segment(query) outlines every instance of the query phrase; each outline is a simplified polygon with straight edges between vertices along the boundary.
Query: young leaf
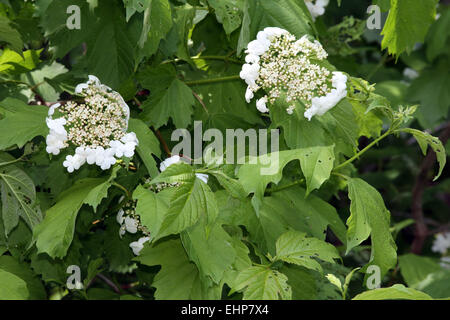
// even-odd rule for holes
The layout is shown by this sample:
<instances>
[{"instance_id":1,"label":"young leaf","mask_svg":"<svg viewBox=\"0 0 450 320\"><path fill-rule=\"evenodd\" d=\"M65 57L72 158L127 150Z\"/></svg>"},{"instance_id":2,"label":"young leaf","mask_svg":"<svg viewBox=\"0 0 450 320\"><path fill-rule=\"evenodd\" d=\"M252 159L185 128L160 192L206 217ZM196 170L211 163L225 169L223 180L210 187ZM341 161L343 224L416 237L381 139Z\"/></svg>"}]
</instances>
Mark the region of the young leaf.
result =
<instances>
[{"instance_id":1,"label":"young leaf","mask_svg":"<svg viewBox=\"0 0 450 320\"><path fill-rule=\"evenodd\" d=\"M1 17L0 15L0 42L5 42L9 44L13 50L21 55L22 55L23 44L21 36L19 32L11 26L11 24L10 20L6 17L2 15Z\"/></svg>"},{"instance_id":2,"label":"young leaf","mask_svg":"<svg viewBox=\"0 0 450 320\"><path fill-rule=\"evenodd\" d=\"M148 127L145 123L140 120L131 118L130 117L128 126L130 131L136 133L139 143L136 149L138 153L145 165L150 176L157 176L159 172L156 166L156 162L152 156L152 154L158 157L162 156L161 155L161 151L159 146L159 142L153 133Z\"/></svg>"},{"instance_id":3,"label":"young leaf","mask_svg":"<svg viewBox=\"0 0 450 320\"><path fill-rule=\"evenodd\" d=\"M281 181L283 168L290 162L296 159L300 161L302 170L305 177L309 192L320 187L329 177L334 163L333 146L315 147L301 149L281 151L276 153L266 154L255 159L249 159L249 163L242 165L239 170L238 176L247 194L254 192L252 202L258 214L266 186L271 182L276 184ZM252 164L252 160L258 164Z\"/></svg>"},{"instance_id":4,"label":"young leaf","mask_svg":"<svg viewBox=\"0 0 450 320\"><path fill-rule=\"evenodd\" d=\"M41 211L36 202L36 197L35 186L32 180L24 171L13 165L0 166L0 188L2 207L2 216L5 229L5 234L7 235L17 226L20 216L25 221L31 230L42 220L42 216ZM0 153L0 162L6 162L9 158Z\"/></svg>"},{"instance_id":5,"label":"young leaf","mask_svg":"<svg viewBox=\"0 0 450 320\"><path fill-rule=\"evenodd\" d=\"M160 243L153 247L144 247L139 256L135 260L145 265L152 266L161 265L161 269L155 277L152 286L156 288L155 298L159 300L175 300L198 299L219 299L221 292L220 287L207 284L200 281L199 272L195 264L190 262L186 253L182 246L180 240L170 240Z\"/></svg>"},{"instance_id":6,"label":"young leaf","mask_svg":"<svg viewBox=\"0 0 450 320\"><path fill-rule=\"evenodd\" d=\"M424 293L411 288L408 288L400 284L396 284L391 287L387 288L382 288L370 290L357 295L352 300L433 300L430 296Z\"/></svg>"},{"instance_id":7,"label":"young leaf","mask_svg":"<svg viewBox=\"0 0 450 320\"><path fill-rule=\"evenodd\" d=\"M197 266L201 275L210 277L214 283L218 284L223 277L224 273L231 265L235 261L236 253L233 246L231 237L224 231L221 225L215 224L211 227L201 223L199 223L181 233L181 239L184 247L191 261L193 261Z\"/></svg>"},{"instance_id":8,"label":"young leaf","mask_svg":"<svg viewBox=\"0 0 450 320\"><path fill-rule=\"evenodd\" d=\"M0 283L2 284L0 288L0 300L24 300L28 299L29 295L25 281L19 277L9 272L0 269Z\"/></svg>"},{"instance_id":9,"label":"young leaf","mask_svg":"<svg viewBox=\"0 0 450 320\"><path fill-rule=\"evenodd\" d=\"M321 240L314 238L307 238L305 233L294 231L289 231L280 236L276 243L276 256L273 260L280 260L314 270L322 272L322 268L319 263L312 258L316 258L331 263L335 263L334 259L340 259L338 252L334 246Z\"/></svg>"},{"instance_id":10,"label":"young leaf","mask_svg":"<svg viewBox=\"0 0 450 320\"><path fill-rule=\"evenodd\" d=\"M397 261L396 246L395 242L390 232L390 213L386 208L383 200L378 191L361 179L357 178L348 180L349 196L351 203L350 210L351 214L347 221L348 228L347 235L347 253L353 248L371 236L372 248L371 257L369 263L366 268L370 265L375 265L380 268L382 277L390 268L394 267Z\"/></svg>"},{"instance_id":11,"label":"young leaf","mask_svg":"<svg viewBox=\"0 0 450 320\"><path fill-rule=\"evenodd\" d=\"M267 266L254 266L240 272L235 282L235 286L232 290L232 292L243 290L244 295L243 300L279 300L277 299L290 300L292 297L292 288L287 284L288 278L280 272L271 269Z\"/></svg>"},{"instance_id":12,"label":"young leaf","mask_svg":"<svg viewBox=\"0 0 450 320\"><path fill-rule=\"evenodd\" d=\"M53 258L64 258L74 236L75 223L78 212L82 206L87 200L95 205L99 199L96 191L98 187L107 181L106 179L96 178L87 178L78 181L69 189L62 193L59 198L57 203L47 211L44 219L40 224L36 226L33 233L33 237L36 241L36 245L39 253L46 253ZM98 200L91 201L94 197Z\"/></svg>"},{"instance_id":13,"label":"young leaf","mask_svg":"<svg viewBox=\"0 0 450 320\"><path fill-rule=\"evenodd\" d=\"M160 228L158 235L155 236L155 240L171 234L177 234L193 225L202 217L206 218L207 223L213 222L217 216L218 210L217 204L214 195L208 186L202 181L196 178L194 181L181 184L174 193L171 199L169 207Z\"/></svg>"},{"instance_id":14,"label":"young leaf","mask_svg":"<svg viewBox=\"0 0 450 320\"><path fill-rule=\"evenodd\" d=\"M0 102L0 112L5 116L0 122L0 150L3 150L12 146L16 145L20 148L37 136L46 136L48 133L48 128L46 124L46 119L48 111L48 108L44 106L30 106L19 100L12 98L7 98Z\"/></svg>"},{"instance_id":15,"label":"young leaf","mask_svg":"<svg viewBox=\"0 0 450 320\"><path fill-rule=\"evenodd\" d=\"M391 0L391 8L385 25L381 33L384 37L382 43L382 49L388 48L390 54L398 56L405 51L410 52L413 46L418 42L423 42L429 28L435 19L437 0L424 0L420 1L412 0Z\"/></svg>"},{"instance_id":16,"label":"young leaf","mask_svg":"<svg viewBox=\"0 0 450 320\"><path fill-rule=\"evenodd\" d=\"M436 154L439 165L439 170L433 181L436 181L441 175L446 163L446 155L445 148L442 143L438 138L434 137L428 133L424 132L414 129L409 128L405 128L398 131L406 132L412 134L417 141L424 155L426 155L427 151L429 145Z\"/></svg>"}]
</instances>

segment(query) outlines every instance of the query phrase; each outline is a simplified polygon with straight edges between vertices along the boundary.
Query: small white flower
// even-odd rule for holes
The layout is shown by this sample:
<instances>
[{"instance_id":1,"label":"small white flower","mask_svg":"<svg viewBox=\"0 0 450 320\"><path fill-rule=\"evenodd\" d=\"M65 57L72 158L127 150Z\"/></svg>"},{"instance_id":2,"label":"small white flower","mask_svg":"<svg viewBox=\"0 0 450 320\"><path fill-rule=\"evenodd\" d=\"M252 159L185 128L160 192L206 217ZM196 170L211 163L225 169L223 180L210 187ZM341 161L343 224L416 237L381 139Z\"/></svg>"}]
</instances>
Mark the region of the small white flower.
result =
<instances>
[{"instance_id":1,"label":"small white flower","mask_svg":"<svg viewBox=\"0 0 450 320\"><path fill-rule=\"evenodd\" d=\"M268 100L267 96L266 96L262 98L258 100L257 99L256 105L257 109L262 113L266 113L270 111L269 110L266 106L266 104L268 101Z\"/></svg>"},{"instance_id":2,"label":"small white flower","mask_svg":"<svg viewBox=\"0 0 450 320\"><path fill-rule=\"evenodd\" d=\"M245 98L247 103L251 103L250 102L253 98L254 97L254 93L251 89L250 86L248 86L246 91Z\"/></svg>"},{"instance_id":3,"label":"small white flower","mask_svg":"<svg viewBox=\"0 0 450 320\"><path fill-rule=\"evenodd\" d=\"M240 73L240 77L250 86L254 86L257 79L259 75L260 66L257 64L244 64Z\"/></svg>"},{"instance_id":4,"label":"small white flower","mask_svg":"<svg viewBox=\"0 0 450 320\"><path fill-rule=\"evenodd\" d=\"M248 54L245 58L246 63L251 64L258 64L260 60L260 57L257 55L252 54Z\"/></svg>"},{"instance_id":5,"label":"small white flower","mask_svg":"<svg viewBox=\"0 0 450 320\"><path fill-rule=\"evenodd\" d=\"M325 12L325 7L329 4L329 0L305 0L305 3L314 21L318 16L319 16L323 15Z\"/></svg>"},{"instance_id":6,"label":"small white flower","mask_svg":"<svg viewBox=\"0 0 450 320\"><path fill-rule=\"evenodd\" d=\"M127 216L126 218L125 216L124 222L125 228L127 232L134 234L138 231L138 229L139 221L134 218Z\"/></svg>"},{"instance_id":7,"label":"small white flower","mask_svg":"<svg viewBox=\"0 0 450 320\"><path fill-rule=\"evenodd\" d=\"M66 160L63 162L63 166L66 167L68 172L71 173L80 168L85 162L86 161L85 158L77 154L73 155L70 155L66 156Z\"/></svg>"},{"instance_id":8,"label":"small white flower","mask_svg":"<svg viewBox=\"0 0 450 320\"><path fill-rule=\"evenodd\" d=\"M252 55L256 55L260 56L264 54L269 48L270 43L271 42L267 41L254 40L249 43L248 44L247 50L246 52Z\"/></svg>"},{"instance_id":9,"label":"small white flower","mask_svg":"<svg viewBox=\"0 0 450 320\"><path fill-rule=\"evenodd\" d=\"M134 242L130 243L130 247L133 251L134 255L138 256L143 248L145 243L149 241L150 239L150 237L141 237L139 240Z\"/></svg>"},{"instance_id":10,"label":"small white flower","mask_svg":"<svg viewBox=\"0 0 450 320\"><path fill-rule=\"evenodd\" d=\"M116 219L117 222L121 225L123 225L125 219L124 214L124 210L122 209L120 209L117 214Z\"/></svg>"},{"instance_id":11,"label":"small white flower","mask_svg":"<svg viewBox=\"0 0 450 320\"><path fill-rule=\"evenodd\" d=\"M160 167L160 171L162 172L166 170L170 165L178 163L182 160L181 159L178 155L171 156L173 157L168 158L162 162L161 161Z\"/></svg>"},{"instance_id":12,"label":"small white flower","mask_svg":"<svg viewBox=\"0 0 450 320\"><path fill-rule=\"evenodd\" d=\"M305 111L304 116L310 121L315 114L320 116L324 114L329 110L338 104L341 100L347 96L346 84L347 80L347 76L340 72L333 72L333 76L332 81L333 88L330 93L320 97L314 97L312 100L312 106Z\"/></svg>"},{"instance_id":13,"label":"small white flower","mask_svg":"<svg viewBox=\"0 0 450 320\"><path fill-rule=\"evenodd\" d=\"M445 254L450 247L450 232L446 232L448 233L441 233L437 234L432 246L431 250L434 252L438 252L442 254Z\"/></svg>"}]
</instances>

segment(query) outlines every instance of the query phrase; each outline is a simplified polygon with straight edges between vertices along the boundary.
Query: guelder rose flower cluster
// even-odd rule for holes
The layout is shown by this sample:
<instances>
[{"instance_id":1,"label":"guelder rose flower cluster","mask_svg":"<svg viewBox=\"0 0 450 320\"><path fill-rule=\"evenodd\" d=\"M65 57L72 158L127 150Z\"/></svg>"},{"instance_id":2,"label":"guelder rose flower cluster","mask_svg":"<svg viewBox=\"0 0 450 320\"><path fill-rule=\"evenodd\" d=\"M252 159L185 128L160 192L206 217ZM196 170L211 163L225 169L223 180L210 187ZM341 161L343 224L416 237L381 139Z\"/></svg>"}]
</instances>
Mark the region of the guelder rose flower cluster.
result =
<instances>
[{"instance_id":1,"label":"guelder rose flower cluster","mask_svg":"<svg viewBox=\"0 0 450 320\"><path fill-rule=\"evenodd\" d=\"M305 0L305 3L314 21L318 16L319 16L323 15L325 12L325 7L329 4L329 0Z\"/></svg>"},{"instance_id":2,"label":"guelder rose flower cluster","mask_svg":"<svg viewBox=\"0 0 450 320\"><path fill-rule=\"evenodd\" d=\"M116 158L126 157L131 158L139 141L133 132L127 133L129 114L129 108L121 96L106 86L101 84L98 78L89 75L89 80L85 83L79 84L74 91L83 98L79 101L69 101L63 104L58 103L50 107L46 121L48 127L50 131L46 139L47 146L46 151L51 154L58 155L62 149L72 146L76 148L75 154L67 156L63 164L70 173L78 169L87 162L89 164L95 164L103 170L107 170L116 163Z\"/></svg>"},{"instance_id":3,"label":"guelder rose flower cluster","mask_svg":"<svg viewBox=\"0 0 450 320\"><path fill-rule=\"evenodd\" d=\"M119 233L121 237L127 232L132 234L136 234L139 230L144 236L140 238L136 241L130 243L130 247L135 255L139 255L145 243L150 240L150 234L148 230L140 222L140 216L136 212L136 204L134 201L130 201L125 204L123 208L118 211L116 218L116 220L121 226ZM124 200L122 197L120 201Z\"/></svg>"},{"instance_id":4,"label":"guelder rose flower cluster","mask_svg":"<svg viewBox=\"0 0 450 320\"><path fill-rule=\"evenodd\" d=\"M268 112L267 103L274 104L276 100L280 98L284 100L289 107L285 110L289 114L293 114L296 107L296 101L304 104L306 109L303 115L309 120L316 115L320 116L332 108L347 96L347 76L340 72L332 72L320 64L320 61L325 61L328 55L320 43L316 40L311 42L306 35L297 40L294 36L287 31L280 28L269 27L258 33L256 40L250 42L246 51L246 64L243 65L240 76L248 86L245 96L247 102L251 101L261 88L267 94L256 101L256 108L263 113Z\"/></svg>"}]
</instances>

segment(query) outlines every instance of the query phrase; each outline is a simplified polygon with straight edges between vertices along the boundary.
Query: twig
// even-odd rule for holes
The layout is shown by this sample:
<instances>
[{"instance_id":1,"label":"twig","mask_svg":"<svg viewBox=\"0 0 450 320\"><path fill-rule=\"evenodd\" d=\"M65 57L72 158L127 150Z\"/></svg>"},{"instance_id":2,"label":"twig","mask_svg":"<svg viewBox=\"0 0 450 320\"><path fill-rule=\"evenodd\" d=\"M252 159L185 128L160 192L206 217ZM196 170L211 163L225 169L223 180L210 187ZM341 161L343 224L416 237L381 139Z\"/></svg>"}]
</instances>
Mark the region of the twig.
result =
<instances>
[{"instance_id":1,"label":"twig","mask_svg":"<svg viewBox=\"0 0 450 320\"><path fill-rule=\"evenodd\" d=\"M171 152L166 142L162 136L162 135L159 130L154 130L156 135L162 146L164 150L168 156L171 156Z\"/></svg>"},{"instance_id":2,"label":"twig","mask_svg":"<svg viewBox=\"0 0 450 320\"><path fill-rule=\"evenodd\" d=\"M436 160L436 154L430 149L422 164L419 174L416 179L412 194L412 203L411 207L413 219L416 221L416 227L414 233L414 239L412 244L411 251L416 254L420 254L422 250L425 240L429 234L429 232L424 218L422 204L423 206L422 197L425 189L429 184L429 180L428 173L433 166ZM448 123L446 128L439 137L444 145L450 137L450 123Z\"/></svg>"},{"instance_id":3,"label":"twig","mask_svg":"<svg viewBox=\"0 0 450 320\"><path fill-rule=\"evenodd\" d=\"M206 113L209 115L209 112L204 102L197 93L192 90L192 92L194 96L199 102L202 106Z\"/></svg>"},{"instance_id":4,"label":"twig","mask_svg":"<svg viewBox=\"0 0 450 320\"><path fill-rule=\"evenodd\" d=\"M115 293L120 294L120 290L116 285L116 284L106 277L100 273L98 274L97 274L95 278L98 278L104 281L107 285L113 289Z\"/></svg>"},{"instance_id":5,"label":"twig","mask_svg":"<svg viewBox=\"0 0 450 320\"><path fill-rule=\"evenodd\" d=\"M214 83L220 82L231 81L240 79L240 76L238 75L232 75L234 76L229 76L214 78L198 80L189 81L185 81L185 84L189 86Z\"/></svg>"},{"instance_id":6,"label":"twig","mask_svg":"<svg viewBox=\"0 0 450 320\"><path fill-rule=\"evenodd\" d=\"M390 129L387 131L382 135L376 139L363 149L360 151L355 155L344 162L337 166L333 169L334 172L344 167L360 157L372 147L386 137L392 133L392 130Z\"/></svg>"}]
</instances>

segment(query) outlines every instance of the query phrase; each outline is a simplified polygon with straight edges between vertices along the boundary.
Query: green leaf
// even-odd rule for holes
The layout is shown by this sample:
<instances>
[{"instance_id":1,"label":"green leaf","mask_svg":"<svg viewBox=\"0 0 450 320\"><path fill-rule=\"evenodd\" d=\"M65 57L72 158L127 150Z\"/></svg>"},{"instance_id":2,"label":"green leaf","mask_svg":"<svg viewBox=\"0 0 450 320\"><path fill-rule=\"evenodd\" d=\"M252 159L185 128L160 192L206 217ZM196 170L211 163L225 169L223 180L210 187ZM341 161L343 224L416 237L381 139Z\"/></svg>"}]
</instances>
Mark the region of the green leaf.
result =
<instances>
[{"instance_id":1,"label":"green leaf","mask_svg":"<svg viewBox=\"0 0 450 320\"><path fill-rule=\"evenodd\" d=\"M26 283L19 277L9 272L0 269L0 283L2 284L0 287L0 300L25 300L29 298L29 294Z\"/></svg>"},{"instance_id":2,"label":"green leaf","mask_svg":"<svg viewBox=\"0 0 450 320\"><path fill-rule=\"evenodd\" d=\"M40 68L25 74L21 74L20 78L22 82L27 83L31 87L35 88L35 90L27 89L25 90L25 94L27 94L30 100L34 100L35 93L39 94L44 100L50 102L54 102L58 101L61 92L57 92L49 83L48 79L50 80L55 78L58 76L68 72L64 65L60 64L55 61L53 63L44 65Z\"/></svg>"},{"instance_id":3,"label":"green leaf","mask_svg":"<svg viewBox=\"0 0 450 320\"><path fill-rule=\"evenodd\" d=\"M390 232L390 213L386 208L383 200L379 192L360 178L348 179L349 196L351 203L350 210L351 214L347 221L348 228L347 235L347 253L353 248L371 236L372 248L370 262L364 267L366 268L370 265L375 265L380 268L382 277L390 268L395 266L397 261L396 246L395 242Z\"/></svg>"},{"instance_id":4,"label":"green leaf","mask_svg":"<svg viewBox=\"0 0 450 320\"><path fill-rule=\"evenodd\" d=\"M322 272L322 268L319 263L312 258L316 258L331 263L335 263L334 259L340 259L338 252L334 246L321 240L314 238L307 238L305 233L294 231L288 231L279 237L276 243L276 256L273 260L281 260L285 262L295 264L310 269Z\"/></svg>"},{"instance_id":5,"label":"green leaf","mask_svg":"<svg viewBox=\"0 0 450 320\"><path fill-rule=\"evenodd\" d=\"M149 6L144 13L144 25L139 43L140 47L144 47L144 51L147 56L151 56L157 51L160 41L165 37L172 27L173 23L172 20L172 12L170 4L168 0L150 0Z\"/></svg>"},{"instance_id":6,"label":"green leaf","mask_svg":"<svg viewBox=\"0 0 450 320\"><path fill-rule=\"evenodd\" d=\"M290 265L284 264L279 270L288 277L287 283L292 289L292 300L313 300L317 299L318 284L313 274L314 271L294 265Z\"/></svg>"},{"instance_id":7,"label":"green leaf","mask_svg":"<svg viewBox=\"0 0 450 320\"><path fill-rule=\"evenodd\" d=\"M290 162L296 159L300 161L302 171L306 179L308 189L307 193L320 187L329 177L334 163L333 146L315 147L292 150L288 150L264 155L257 158L253 158L249 159L249 163L242 165L239 170L238 176L247 194L254 193L252 201L257 214L267 185L272 182L278 184L282 177L283 168ZM252 161L258 163L252 165Z\"/></svg>"},{"instance_id":8,"label":"green leaf","mask_svg":"<svg viewBox=\"0 0 450 320\"><path fill-rule=\"evenodd\" d=\"M99 0L99 5L94 12L96 18L95 29L91 31L93 36L88 43L88 51L87 55L89 72L95 75L104 83L114 88L119 88L120 85L127 80L132 73L134 68L134 55L133 44L130 39L133 39L132 34L133 30L127 26L121 9L112 1Z\"/></svg>"},{"instance_id":9,"label":"green leaf","mask_svg":"<svg viewBox=\"0 0 450 320\"><path fill-rule=\"evenodd\" d=\"M217 179L221 186L227 190L233 197L237 198L242 199L247 197L247 194L239 181L230 177L226 174L220 171L211 171L210 173Z\"/></svg>"},{"instance_id":10,"label":"green leaf","mask_svg":"<svg viewBox=\"0 0 450 320\"><path fill-rule=\"evenodd\" d=\"M161 155L161 151L159 146L159 142L152 131L148 127L145 123L140 120L131 118L130 117L128 125L129 131L136 133L139 143L136 149L138 153L145 165L150 176L157 176L159 172L156 165L156 162L153 157L152 154L158 157L162 156Z\"/></svg>"},{"instance_id":11,"label":"green leaf","mask_svg":"<svg viewBox=\"0 0 450 320\"><path fill-rule=\"evenodd\" d=\"M418 283L423 280L431 273L441 270L441 268L438 263L427 257L423 257L412 254L406 254L399 257L399 267L403 278L408 286L415 288Z\"/></svg>"},{"instance_id":12,"label":"green leaf","mask_svg":"<svg viewBox=\"0 0 450 320\"><path fill-rule=\"evenodd\" d=\"M320 198L310 194L306 199L306 192L303 188L297 187L293 187L273 194L269 197L265 197L258 218L268 251L273 255L275 251L275 243L278 238L289 229L293 229L307 234L321 240L325 240L326 233L328 225L335 235L344 243L346 242L346 229L344 224L337 213L335 208ZM251 225L252 228L256 227L254 221L249 221L245 226ZM249 212L245 215L249 216Z\"/></svg>"},{"instance_id":13,"label":"green leaf","mask_svg":"<svg viewBox=\"0 0 450 320\"><path fill-rule=\"evenodd\" d=\"M434 127L447 118L450 106L450 76L448 72L450 65L450 61L447 59L439 59L434 65L420 72L420 76L414 80L408 90L408 101L421 103L417 113L417 117L421 125L425 128Z\"/></svg>"},{"instance_id":14,"label":"green leaf","mask_svg":"<svg viewBox=\"0 0 450 320\"><path fill-rule=\"evenodd\" d=\"M436 154L439 165L439 169L438 173L432 181L436 181L441 175L446 163L446 155L445 148L439 138L434 137L428 133L424 132L414 129L409 128L405 128L398 131L406 132L412 134L417 141L421 149L423 154L426 155L428 147L429 145Z\"/></svg>"},{"instance_id":15,"label":"green leaf","mask_svg":"<svg viewBox=\"0 0 450 320\"><path fill-rule=\"evenodd\" d=\"M278 271L270 269L268 266L254 266L241 271L236 279L236 286L232 288L232 292L243 290L244 294L243 299L246 300L279 300L277 299L290 300L292 297L292 288L287 284L288 279L285 275Z\"/></svg>"},{"instance_id":16,"label":"green leaf","mask_svg":"<svg viewBox=\"0 0 450 320\"><path fill-rule=\"evenodd\" d=\"M113 167L110 177L104 182L100 184L94 188L92 190L87 196L84 200L84 204L87 204L93 207L94 211L96 211L98 207L102 200L102 199L106 198L108 194L108 190L116 177L117 177L117 172L119 171L120 167L116 166L118 167Z\"/></svg>"},{"instance_id":17,"label":"green leaf","mask_svg":"<svg viewBox=\"0 0 450 320\"><path fill-rule=\"evenodd\" d=\"M239 55L245 49L248 43L256 38L257 33L267 27L279 27L285 29L299 38L306 34L313 34L312 26L313 22L306 6L303 0L280 0L276 1L268 0L262 0L258 1L246 0L244 6L244 15L237 50Z\"/></svg>"},{"instance_id":18,"label":"green leaf","mask_svg":"<svg viewBox=\"0 0 450 320\"><path fill-rule=\"evenodd\" d=\"M184 162L180 162L171 165L165 169L162 173L158 175L155 179L151 180L151 184L165 183L188 182L193 182L195 178L194 170L192 166Z\"/></svg>"},{"instance_id":19,"label":"green leaf","mask_svg":"<svg viewBox=\"0 0 450 320\"><path fill-rule=\"evenodd\" d=\"M270 115L274 125L283 129L284 138L289 148L293 149L320 146L328 146L335 143L334 153L336 157L341 153L345 155L351 156L357 148L357 142L359 130L355 113L352 106L347 99L341 100L337 105L322 116L314 117L309 122L304 116L305 106L297 101L293 115L289 115L286 111L287 105L278 99L273 106L269 106L270 111Z\"/></svg>"},{"instance_id":20,"label":"green leaf","mask_svg":"<svg viewBox=\"0 0 450 320\"><path fill-rule=\"evenodd\" d=\"M374 114L374 111L367 111L366 107L362 104L357 101L351 101L352 105L355 111L356 119L359 129L359 133L358 135L367 137L368 138L375 138L380 136L382 129L383 123L382 119L381 119Z\"/></svg>"},{"instance_id":21,"label":"green leaf","mask_svg":"<svg viewBox=\"0 0 450 320\"><path fill-rule=\"evenodd\" d=\"M17 226L20 216L25 221L31 230L42 220L42 216L41 211L36 202L36 197L35 186L32 180L24 171L13 165L0 166L0 187L2 207L2 217L5 229L5 234L7 235ZM0 162L7 162L10 157L5 157L3 153L0 153Z\"/></svg>"},{"instance_id":22,"label":"green leaf","mask_svg":"<svg viewBox=\"0 0 450 320\"><path fill-rule=\"evenodd\" d=\"M229 35L241 26L243 15L242 8L243 10L244 0L208 0L209 5L213 8L216 16L219 23L222 23L224 28L225 32Z\"/></svg>"},{"instance_id":23,"label":"green leaf","mask_svg":"<svg viewBox=\"0 0 450 320\"><path fill-rule=\"evenodd\" d=\"M436 299L446 299L446 300L450 299L450 289L448 285L450 278L450 272L448 269L444 270L440 269L442 270L435 272L429 274L421 281L415 285L415 289L422 291L427 294Z\"/></svg>"},{"instance_id":24,"label":"green leaf","mask_svg":"<svg viewBox=\"0 0 450 320\"><path fill-rule=\"evenodd\" d=\"M217 216L218 210L217 204L214 195L208 186L204 182L197 178L192 182L187 182L180 185L175 191L170 201L169 207L162 223L158 234L153 236L157 239L172 234L177 234L194 225L202 217L206 219L207 223L213 222Z\"/></svg>"},{"instance_id":25,"label":"green leaf","mask_svg":"<svg viewBox=\"0 0 450 320\"><path fill-rule=\"evenodd\" d=\"M24 45L23 44L21 36L19 32L11 26L11 23L7 17L0 15L0 42L5 42L9 44L13 50L21 55L22 55L22 49Z\"/></svg>"},{"instance_id":26,"label":"green leaf","mask_svg":"<svg viewBox=\"0 0 450 320\"><path fill-rule=\"evenodd\" d=\"M391 8L385 25L381 33L384 37L382 43L382 49L388 48L389 53L398 56L405 51L410 52L417 42L423 42L429 28L435 19L437 0L424 0L420 1L412 0L391 0Z\"/></svg>"},{"instance_id":27,"label":"green leaf","mask_svg":"<svg viewBox=\"0 0 450 320\"><path fill-rule=\"evenodd\" d=\"M192 6L187 3L182 6L176 6L174 9L174 30L178 38L177 46L177 50L176 54L179 58L189 62L191 61L188 46L188 42L190 31L193 26L194 19L196 15L196 9Z\"/></svg>"},{"instance_id":28,"label":"green leaf","mask_svg":"<svg viewBox=\"0 0 450 320\"><path fill-rule=\"evenodd\" d=\"M375 289L361 293L354 297L353 300L433 300L430 296L422 292L418 291L414 289L408 288L400 284L396 284L391 287L387 288L383 288Z\"/></svg>"},{"instance_id":29,"label":"green leaf","mask_svg":"<svg viewBox=\"0 0 450 320\"><path fill-rule=\"evenodd\" d=\"M190 262L187 255L181 244L180 240L170 240L160 243L153 247L144 247L139 256L135 260L145 265L152 266L161 265L161 269L155 277L152 286L156 288L155 298L160 300L215 299L220 299L220 287L207 284L201 281L198 269L194 264Z\"/></svg>"},{"instance_id":30,"label":"green leaf","mask_svg":"<svg viewBox=\"0 0 450 320\"><path fill-rule=\"evenodd\" d=\"M167 84L166 88L157 92L155 98L148 100L151 104L147 103L143 104L144 111L142 116L146 120L153 124L155 128L159 128L167 123L170 117L177 128L187 128L191 121L191 117L193 113L193 108L195 101L192 91L188 86L181 81L175 78L173 78L171 82Z\"/></svg>"},{"instance_id":31,"label":"green leaf","mask_svg":"<svg viewBox=\"0 0 450 320\"><path fill-rule=\"evenodd\" d=\"M192 86L192 90L196 93L202 101L207 111L197 102L199 106L195 115L196 119L202 119L207 128L215 128L220 130L225 133L228 128L241 128L244 130L248 128L252 128L257 124L263 124L257 110L253 104L248 104L245 100L245 92L246 88L244 82L239 79L235 80L208 84L204 84ZM226 65L226 72L208 72L203 79L231 76L240 72L240 66L230 66Z\"/></svg>"},{"instance_id":32,"label":"green leaf","mask_svg":"<svg viewBox=\"0 0 450 320\"><path fill-rule=\"evenodd\" d=\"M57 203L46 212L44 220L40 224L36 226L33 233L33 237L36 241L36 245L39 253L46 253L53 258L62 258L65 256L74 236L75 223L78 212L84 203L88 201L95 205L98 200L96 192L98 191L97 187L99 187L106 182L106 179L98 178L85 178L76 182L72 187L64 192L60 195Z\"/></svg>"},{"instance_id":33,"label":"green leaf","mask_svg":"<svg viewBox=\"0 0 450 320\"><path fill-rule=\"evenodd\" d=\"M46 293L41 281L31 270L27 264L19 262L18 260L10 256L0 256L0 270L4 271L9 272L14 275L25 281L29 295L28 299L39 300L46 299Z\"/></svg>"},{"instance_id":34,"label":"green leaf","mask_svg":"<svg viewBox=\"0 0 450 320\"><path fill-rule=\"evenodd\" d=\"M426 44L427 42L426 54L429 61L432 61L441 54L445 54L448 53L448 39L450 35L450 11L448 7L441 13L441 15L439 18L431 27L427 37Z\"/></svg>"},{"instance_id":35,"label":"green leaf","mask_svg":"<svg viewBox=\"0 0 450 320\"><path fill-rule=\"evenodd\" d=\"M30 106L19 100L12 98L7 98L0 102L0 112L5 116L0 122L0 150L3 150L12 146L17 145L20 149L29 141L38 136L46 136L48 133L48 128L46 124L46 119L48 111L48 108L44 106Z\"/></svg>"},{"instance_id":36,"label":"green leaf","mask_svg":"<svg viewBox=\"0 0 450 320\"><path fill-rule=\"evenodd\" d=\"M231 238L218 223L211 226L207 226L201 223L199 223L188 229L181 234L181 239L184 247L191 261L193 261L197 266L201 275L210 277L214 283L218 284L223 277L224 273L231 265L235 261L236 255Z\"/></svg>"},{"instance_id":37,"label":"green leaf","mask_svg":"<svg viewBox=\"0 0 450 320\"><path fill-rule=\"evenodd\" d=\"M19 74L23 72L27 72L35 69L40 61L39 56L42 50L27 50L21 55L12 50L5 48L2 53L0 57L0 73Z\"/></svg>"},{"instance_id":38,"label":"green leaf","mask_svg":"<svg viewBox=\"0 0 450 320\"><path fill-rule=\"evenodd\" d=\"M162 223L169 207L170 202L175 190L172 188L168 188L156 193L144 188L143 186L139 186L133 193L133 199L137 200L136 213L140 216L141 222L149 231L151 239L158 234Z\"/></svg>"}]
</instances>

